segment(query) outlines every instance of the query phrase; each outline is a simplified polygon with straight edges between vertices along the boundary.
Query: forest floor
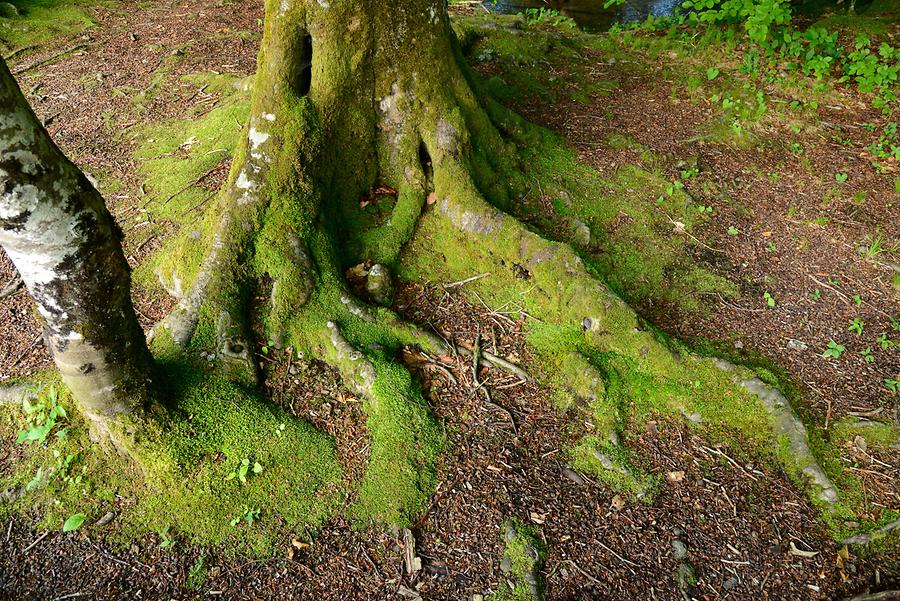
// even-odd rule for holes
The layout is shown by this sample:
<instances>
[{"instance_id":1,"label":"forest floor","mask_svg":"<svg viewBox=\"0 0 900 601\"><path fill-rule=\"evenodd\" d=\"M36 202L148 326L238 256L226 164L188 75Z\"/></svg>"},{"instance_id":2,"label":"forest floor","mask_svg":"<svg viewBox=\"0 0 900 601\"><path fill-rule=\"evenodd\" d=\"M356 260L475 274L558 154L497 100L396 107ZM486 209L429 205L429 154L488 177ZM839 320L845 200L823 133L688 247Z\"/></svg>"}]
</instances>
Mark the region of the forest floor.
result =
<instances>
[{"instance_id":1,"label":"forest floor","mask_svg":"<svg viewBox=\"0 0 900 601\"><path fill-rule=\"evenodd\" d=\"M566 205L566 190L532 190L516 214L552 237L570 239L573 224L590 228L582 249L604 267L607 282L658 327L703 349L772 371L789 383L798 411L831 443L828 469L855 480L861 521L882 522L900 512L899 397L885 386L900 378L900 170L894 160L875 166L866 148L890 123L860 95L844 88L817 97L805 88L750 81L715 42L690 44L651 32L591 36L457 9L465 50L490 91L525 117L563 137L587 169L582 184L595 187L607 210L586 214ZM511 514L538 527L548 551L544 574L548 599L829 599L900 585L897 545L878 555L839 547L807 497L779 469L738 459L740 451L709 440L702 432L661 416L629 434L626 443L663 482L652 504L627 502L569 467L565 454L579 432L538 383L518 384L489 369L480 375L496 404L509 409L518 425L514 432L505 413L481 402L469 363L447 364L451 378L413 352L403 358L419 379L448 439L431 505L412 527L423 570L412 574L404 570L399 534L335 519L310 544L287 541L278 557L249 557L180 540L161 546L168 534L150 533L125 548L104 538L107 526L68 534L36 527L41 515L11 515L1 524L0 597L7 599L289 599L466 599L495 590L501 581L502 525ZM126 256L136 267L174 233L175 225L146 212L154 160L188 158L197 140L189 137L155 155L145 150L159 139L151 125L196 122L230 99L255 67L263 11L260 3L168 0L151 4L126 2L83 8L91 21L29 44L11 43L4 56L26 45L8 61L29 101L63 151L96 179L123 231ZM293 415L310 421L334 437L340 460L351 480L367 459L363 408L330 369L317 362L261 353L267 396ZM507 357L527 357L521 315L485 306L429 282L403 284L394 305L403 316L465 342L483 334L488 349ZM29 297L23 289L0 301L0 381L51 368ZM217 190L228 173L228 154L244 123L236 119L213 140L205 162L170 191L201 205ZM145 328L164 316L173 301L137 283L134 300ZM0 476L14 470L19 451L5 434L0 447ZM676 576L683 546L696 575L680 590ZM0 250L0 286L15 279L14 269ZM831 340L846 348L837 359L821 356ZM758 88L769 101L765 116L754 109ZM728 96L747 109L723 109L719 99ZM710 79L706 69L714 64L723 72Z\"/></svg>"}]
</instances>

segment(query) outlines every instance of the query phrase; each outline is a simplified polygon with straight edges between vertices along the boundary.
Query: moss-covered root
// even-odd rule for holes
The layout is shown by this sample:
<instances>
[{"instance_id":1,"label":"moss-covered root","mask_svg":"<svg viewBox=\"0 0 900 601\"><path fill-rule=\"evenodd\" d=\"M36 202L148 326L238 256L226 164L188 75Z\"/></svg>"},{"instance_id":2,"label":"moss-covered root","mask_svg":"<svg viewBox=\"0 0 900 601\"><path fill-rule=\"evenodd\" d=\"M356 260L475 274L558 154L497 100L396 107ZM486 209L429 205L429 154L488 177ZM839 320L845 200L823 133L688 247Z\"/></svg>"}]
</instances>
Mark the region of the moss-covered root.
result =
<instances>
[{"instance_id":1,"label":"moss-covered root","mask_svg":"<svg viewBox=\"0 0 900 601\"><path fill-rule=\"evenodd\" d=\"M490 597L491 601L541 601L545 598L542 571L546 555L544 547L530 528L512 518L504 524L503 535L506 546L500 567L507 580L501 583L497 591Z\"/></svg>"},{"instance_id":2,"label":"moss-covered root","mask_svg":"<svg viewBox=\"0 0 900 601\"><path fill-rule=\"evenodd\" d=\"M486 202L471 179L469 167L452 155L436 152L434 174L436 197L435 209L425 214L418 234L403 258L410 276L458 280L483 271L493 274L470 285L487 302L520 304L531 318L526 325L529 342L542 359L548 359L565 374L574 352L578 353L599 370L606 387L605 393L595 395L601 433L586 450L606 472L622 472L612 456L604 451L621 409L640 415L655 411L687 415L699 414L702 420L727 432L741 429L741 442L748 449L778 459L798 483L809 484L811 496L826 505L834 504L837 494L811 452L800 420L784 421L786 402L771 402L773 393L754 389L752 372L741 367L727 373L715 361L678 353L637 317L633 310L599 281L570 246L546 240Z\"/></svg>"},{"instance_id":3,"label":"moss-covered root","mask_svg":"<svg viewBox=\"0 0 900 601\"><path fill-rule=\"evenodd\" d=\"M792 409L788 400L780 390L766 384L759 377L745 378L735 374L734 381L757 397L772 416L774 424L774 432L787 447L795 468L801 472L808 480L809 485L817 499L830 506L838 502L838 492L820 465L810 449L806 427ZM716 359L715 364L725 372L732 373L736 372L736 366L722 359Z\"/></svg>"},{"instance_id":4,"label":"moss-covered root","mask_svg":"<svg viewBox=\"0 0 900 601\"><path fill-rule=\"evenodd\" d=\"M405 368L385 355L377 345L370 345L368 354L359 351L343 336L336 322L329 321L322 356L339 370L346 385L363 399L371 442L369 461L352 510L353 517L364 523L376 523L406 526L424 509L435 487L436 460L442 443L442 436L415 382Z\"/></svg>"}]
</instances>

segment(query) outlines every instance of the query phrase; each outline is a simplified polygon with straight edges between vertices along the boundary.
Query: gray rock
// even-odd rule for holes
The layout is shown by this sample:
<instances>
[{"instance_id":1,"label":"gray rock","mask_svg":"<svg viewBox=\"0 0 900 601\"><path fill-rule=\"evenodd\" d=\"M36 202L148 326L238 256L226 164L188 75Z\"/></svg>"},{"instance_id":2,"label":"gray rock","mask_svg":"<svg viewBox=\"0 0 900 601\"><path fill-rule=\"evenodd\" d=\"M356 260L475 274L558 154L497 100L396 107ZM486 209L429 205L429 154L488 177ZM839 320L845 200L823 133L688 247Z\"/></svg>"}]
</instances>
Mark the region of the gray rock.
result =
<instances>
[{"instance_id":1,"label":"gray rock","mask_svg":"<svg viewBox=\"0 0 900 601\"><path fill-rule=\"evenodd\" d=\"M683 562L679 564L676 573L676 580L677 584L680 589L685 589L696 584L697 580L696 570L688 562Z\"/></svg>"},{"instance_id":2,"label":"gray rock","mask_svg":"<svg viewBox=\"0 0 900 601\"><path fill-rule=\"evenodd\" d=\"M808 345L804 342L799 340L793 339L789 339L786 346L792 350L800 351L804 351L808 349Z\"/></svg>"},{"instance_id":3,"label":"gray rock","mask_svg":"<svg viewBox=\"0 0 900 601\"><path fill-rule=\"evenodd\" d=\"M505 555L502 560L500 566L501 571L505 574L510 573L511 569L511 558L507 555Z\"/></svg>"},{"instance_id":4,"label":"gray rock","mask_svg":"<svg viewBox=\"0 0 900 601\"><path fill-rule=\"evenodd\" d=\"M113 512L108 512L96 521L96 526L103 526L109 523L114 519L115 515Z\"/></svg>"},{"instance_id":5,"label":"gray rock","mask_svg":"<svg viewBox=\"0 0 900 601\"><path fill-rule=\"evenodd\" d=\"M569 225L572 232L574 242L581 246L589 246L591 239L591 232L589 226L580 220L578 219L572 219Z\"/></svg>"},{"instance_id":6,"label":"gray rock","mask_svg":"<svg viewBox=\"0 0 900 601\"><path fill-rule=\"evenodd\" d=\"M366 289L373 301L382 306L389 306L393 300L394 289L391 276L387 268L380 264L375 264L369 270L366 282Z\"/></svg>"},{"instance_id":7,"label":"gray rock","mask_svg":"<svg viewBox=\"0 0 900 601\"><path fill-rule=\"evenodd\" d=\"M728 579L723 583L723 589L729 590L733 589L739 582L738 577L732 577Z\"/></svg>"},{"instance_id":8,"label":"gray rock","mask_svg":"<svg viewBox=\"0 0 900 601\"><path fill-rule=\"evenodd\" d=\"M559 198L566 207L571 208L572 204L571 196L568 192L564 190L560 190L558 193Z\"/></svg>"},{"instance_id":9,"label":"gray rock","mask_svg":"<svg viewBox=\"0 0 900 601\"><path fill-rule=\"evenodd\" d=\"M687 546L683 541L676 539L672 540L672 551L674 559L679 560L685 559L688 553Z\"/></svg>"}]
</instances>

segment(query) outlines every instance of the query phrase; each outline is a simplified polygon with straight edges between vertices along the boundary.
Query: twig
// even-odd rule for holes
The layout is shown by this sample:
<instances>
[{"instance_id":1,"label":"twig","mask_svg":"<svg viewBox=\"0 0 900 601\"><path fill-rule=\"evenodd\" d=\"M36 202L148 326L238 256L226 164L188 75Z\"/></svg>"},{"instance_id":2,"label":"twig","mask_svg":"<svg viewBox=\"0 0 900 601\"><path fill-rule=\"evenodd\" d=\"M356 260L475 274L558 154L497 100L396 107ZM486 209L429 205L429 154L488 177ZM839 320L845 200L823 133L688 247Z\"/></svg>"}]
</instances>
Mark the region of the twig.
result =
<instances>
[{"instance_id":1,"label":"twig","mask_svg":"<svg viewBox=\"0 0 900 601\"><path fill-rule=\"evenodd\" d=\"M81 43L56 53L46 58L26 66L20 67L14 71L14 75L19 75L33 69L47 64L55 60L73 52L86 48L86 44Z\"/></svg>"},{"instance_id":2,"label":"twig","mask_svg":"<svg viewBox=\"0 0 900 601\"><path fill-rule=\"evenodd\" d=\"M41 338L39 333L30 344L20 353L18 357L9 368L15 367L24 357L29 350L34 347Z\"/></svg>"},{"instance_id":3,"label":"twig","mask_svg":"<svg viewBox=\"0 0 900 601\"><path fill-rule=\"evenodd\" d=\"M23 555L26 554L34 547L50 534L50 532L46 531L39 537L23 550Z\"/></svg>"},{"instance_id":4,"label":"twig","mask_svg":"<svg viewBox=\"0 0 900 601\"><path fill-rule=\"evenodd\" d=\"M163 201L160 206L164 206L173 199L197 184L219 168L221 161L191 182L187 184ZM150 203L150 199L142 205L142 209Z\"/></svg>"},{"instance_id":5,"label":"twig","mask_svg":"<svg viewBox=\"0 0 900 601\"><path fill-rule=\"evenodd\" d=\"M490 273L484 273L474 276L461 280L448 284L443 285L444 289L450 289L461 286L467 283L486 277L490 275Z\"/></svg>"},{"instance_id":6,"label":"twig","mask_svg":"<svg viewBox=\"0 0 900 601\"><path fill-rule=\"evenodd\" d=\"M91 595L91 593L83 592L74 592L76 593L71 593L54 598L53 601L62 601L66 599L87 596Z\"/></svg>"},{"instance_id":7,"label":"twig","mask_svg":"<svg viewBox=\"0 0 900 601\"><path fill-rule=\"evenodd\" d=\"M5 286L0 292L0 300L2 300L13 294L22 286L23 282L20 276L16 276L14 280Z\"/></svg>"},{"instance_id":8,"label":"twig","mask_svg":"<svg viewBox=\"0 0 900 601\"><path fill-rule=\"evenodd\" d=\"M637 564L626 559L620 555L600 541L595 541L597 544L611 553L617 558L626 564L630 566L637 567ZM633 573L634 574L633 570L629 570Z\"/></svg>"}]
</instances>

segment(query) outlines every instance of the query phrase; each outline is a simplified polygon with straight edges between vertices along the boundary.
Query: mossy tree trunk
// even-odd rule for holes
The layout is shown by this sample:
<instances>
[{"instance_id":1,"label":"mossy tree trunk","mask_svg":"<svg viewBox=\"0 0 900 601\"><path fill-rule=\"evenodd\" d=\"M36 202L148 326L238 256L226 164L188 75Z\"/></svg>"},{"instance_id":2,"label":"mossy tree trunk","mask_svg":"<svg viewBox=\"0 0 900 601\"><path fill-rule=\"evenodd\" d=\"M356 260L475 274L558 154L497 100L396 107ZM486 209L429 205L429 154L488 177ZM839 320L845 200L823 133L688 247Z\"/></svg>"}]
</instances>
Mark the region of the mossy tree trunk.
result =
<instances>
[{"instance_id":1,"label":"mossy tree trunk","mask_svg":"<svg viewBox=\"0 0 900 601\"><path fill-rule=\"evenodd\" d=\"M191 284L163 325L177 345L194 340L218 348L217 357L251 379L254 375L244 318L247 313L248 284L265 280L270 301L266 322L269 337L292 343L310 333L297 330L297 312L317 290L337 292L343 312L366 321L365 312L346 291L339 249L352 244L359 248L358 255L374 263L393 265L401 248L412 235L429 193L434 189L433 172L441 168L460 190L477 190L468 174L474 136L491 157L505 153L504 145L469 84L450 26L445 0L408 0L387 4L370 1L270 0L266 8L265 31L255 77L249 123L206 239L209 251L196 271L174 259L160 269L160 278L170 290ZM348 230L361 197L379 183L397 190L397 201L385 223L350 241ZM318 331L327 332L327 322L343 327L338 315L324 315Z\"/></svg>"},{"instance_id":2,"label":"mossy tree trunk","mask_svg":"<svg viewBox=\"0 0 900 601\"><path fill-rule=\"evenodd\" d=\"M348 386L366 401L372 455L357 497L360 506L379 498L380 508L358 514L397 523L410 520L426 503L433 485L439 431L409 374L393 360L401 345L416 345L443 354L460 350L403 322L390 311L358 300L344 281L344 268L361 261L396 267L401 248L411 241L429 263L422 271L458 279L490 271L478 284L489 299L517 293L540 325L530 325L530 339L543 364L538 369L555 371L552 384L590 408L596 429L574 452L612 486L640 497L650 493L654 481L629 466L628 453L618 443L627 406L652 400L678 413L706 412L703 418L725 423L761 402L751 375L696 358L688 363L652 333L568 245L550 242L500 210L509 207L525 186L513 140L526 140L527 125L478 93L452 33L444 0L400 0L389 4L366 0L267 0L264 34L253 89L249 122L216 207L208 211L200 239L184 234L157 271L168 290L183 291L176 308L153 332L160 353L184 348L210 351L234 378L254 383L257 376L247 319L253 297L267 299L261 312L266 339L310 351L338 368ZM800 434L784 462L793 472L811 477L820 500L834 504L837 495ZM396 200L384 222L359 228L360 198L380 184L396 190ZM757 429L768 440L781 440L800 432L798 419L760 414ZM427 248L422 237L441 241L441 249ZM494 364L515 371L515 367L494 358Z\"/></svg>"},{"instance_id":3,"label":"mossy tree trunk","mask_svg":"<svg viewBox=\"0 0 900 601\"><path fill-rule=\"evenodd\" d=\"M17 268L44 321L44 338L62 377L97 433L108 433L111 420L133 413L150 401L152 359L134 312L130 295L130 270L120 245L120 233L101 196L82 172L55 146L31 110L5 63L0 59L0 243Z\"/></svg>"}]
</instances>

